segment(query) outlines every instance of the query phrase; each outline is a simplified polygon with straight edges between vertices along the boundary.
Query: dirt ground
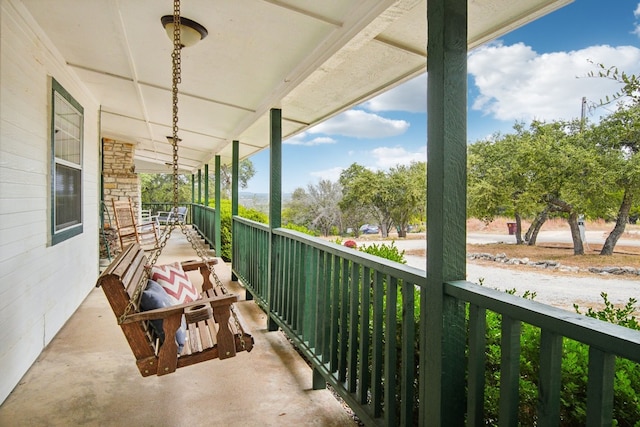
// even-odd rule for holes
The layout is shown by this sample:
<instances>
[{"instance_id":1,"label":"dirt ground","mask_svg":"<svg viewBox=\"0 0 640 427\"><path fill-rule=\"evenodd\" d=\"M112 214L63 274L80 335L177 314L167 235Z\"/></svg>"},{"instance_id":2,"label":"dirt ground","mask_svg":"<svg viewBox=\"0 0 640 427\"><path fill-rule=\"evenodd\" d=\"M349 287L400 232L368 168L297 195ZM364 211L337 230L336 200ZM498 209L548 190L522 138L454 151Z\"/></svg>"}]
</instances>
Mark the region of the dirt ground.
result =
<instances>
[{"instance_id":1,"label":"dirt ground","mask_svg":"<svg viewBox=\"0 0 640 427\"><path fill-rule=\"evenodd\" d=\"M585 255L573 255L573 245L557 243L541 243L535 246L509 244L503 243L494 243L490 244L468 244L467 253L489 253L495 255L503 252L509 258L528 258L532 261L553 260L567 266L583 268L594 267L631 267L640 268L640 246L630 246L616 245L613 256L600 256L601 244L590 244L585 250ZM504 233L507 228L507 222L513 221L504 218L500 218L490 223L486 224L479 220L471 219L467 222L468 233ZM606 237L615 224L602 221L586 222L587 230L601 230ZM569 230L568 222L558 219L546 221L541 231L556 230ZM629 224L622 237L626 239L640 239L640 225ZM406 250L406 255L426 256L426 250ZM406 239L425 239L425 233L409 233ZM523 221L523 234L530 224ZM361 240L367 240L370 236L362 236ZM484 261L473 261L479 263Z\"/></svg>"}]
</instances>

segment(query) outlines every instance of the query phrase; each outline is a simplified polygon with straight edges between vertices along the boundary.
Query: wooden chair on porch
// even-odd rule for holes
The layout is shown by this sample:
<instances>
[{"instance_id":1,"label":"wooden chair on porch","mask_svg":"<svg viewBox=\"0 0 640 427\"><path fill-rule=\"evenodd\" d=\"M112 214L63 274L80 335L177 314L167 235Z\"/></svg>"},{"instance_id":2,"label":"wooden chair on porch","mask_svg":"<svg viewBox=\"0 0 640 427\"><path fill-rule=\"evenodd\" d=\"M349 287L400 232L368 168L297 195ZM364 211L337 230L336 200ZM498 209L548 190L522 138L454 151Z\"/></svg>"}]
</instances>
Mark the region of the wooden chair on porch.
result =
<instances>
[{"instance_id":1,"label":"wooden chair on porch","mask_svg":"<svg viewBox=\"0 0 640 427\"><path fill-rule=\"evenodd\" d=\"M147 222L138 224L136 218L130 198L126 200L112 200L113 212L120 242L121 248L125 248L130 243L135 242L141 245L153 245L154 247L158 245L158 226L156 221Z\"/></svg>"}]
</instances>

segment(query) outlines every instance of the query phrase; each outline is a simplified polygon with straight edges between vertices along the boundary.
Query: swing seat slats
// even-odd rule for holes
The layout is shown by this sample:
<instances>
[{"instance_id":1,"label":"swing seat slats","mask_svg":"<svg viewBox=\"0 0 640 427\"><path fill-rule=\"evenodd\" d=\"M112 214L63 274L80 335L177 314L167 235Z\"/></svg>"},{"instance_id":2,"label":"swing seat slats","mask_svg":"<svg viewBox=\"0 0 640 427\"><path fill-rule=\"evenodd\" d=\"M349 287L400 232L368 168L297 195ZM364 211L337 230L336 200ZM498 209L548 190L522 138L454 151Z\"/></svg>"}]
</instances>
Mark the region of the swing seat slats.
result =
<instances>
[{"instance_id":1,"label":"swing seat slats","mask_svg":"<svg viewBox=\"0 0 640 427\"><path fill-rule=\"evenodd\" d=\"M222 359L235 356L238 351L251 351L254 341L239 313L231 305L239 299L235 294L225 294L218 288L214 288L209 277L210 273L207 264L202 261L189 261L181 263L184 271L192 271L199 270L203 278L201 298L196 301L148 311L140 311L139 302L133 300L138 285L143 276L147 261L144 251L138 243L133 243L126 248L107 268L99 277L96 285L102 288L119 323L133 353L139 370L142 376L170 374L178 368L217 358ZM180 327L185 310L205 305L210 305L213 313L212 318L187 324L186 343L180 355L175 340L176 331ZM148 321L162 318L165 337L164 343L160 345Z\"/></svg>"}]
</instances>

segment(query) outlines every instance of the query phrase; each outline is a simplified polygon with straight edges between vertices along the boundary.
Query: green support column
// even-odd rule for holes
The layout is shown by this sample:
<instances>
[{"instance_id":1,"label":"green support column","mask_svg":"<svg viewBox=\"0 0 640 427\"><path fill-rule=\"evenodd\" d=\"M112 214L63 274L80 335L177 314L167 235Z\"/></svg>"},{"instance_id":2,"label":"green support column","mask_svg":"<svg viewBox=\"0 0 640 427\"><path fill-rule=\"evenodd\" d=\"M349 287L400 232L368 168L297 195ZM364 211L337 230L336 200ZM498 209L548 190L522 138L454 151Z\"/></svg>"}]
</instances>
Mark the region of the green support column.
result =
<instances>
[{"instance_id":1,"label":"green support column","mask_svg":"<svg viewBox=\"0 0 640 427\"><path fill-rule=\"evenodd\" d=\"M427 99L428 121L427 238L426 291L421 293L421 316L420 397L424 409L420 414L420 426L463 426L465 418L465 350L464 304L444 296L443 285L446 281L466 279L466 159L467 33L467 0L427 0L428 56L428 94Z\"/></svg>"},{"instance_id":2,"label":"green support column","mask_svg":"<svg viewBox=\"0 0 640 427\"><path fill-rule=\"evenodd\" d=\"M195 204L195 176L192 172L191 177L191 203L194 204Z\"/></svg>"},{"instance_id":3,"label":"green support column","mask_svg":"<svg viewBox=\"0 0 640 427\"><path fill-rule=\"evenodd\" d=\"M232 143L232 195L232 216L238 215L239 193L239 141L235 140Z\"/></svg>"},{"instance_id":4,"label":"green support column","mask_svg":"<svg viewBox=\"0 0 640 427\"><path fill-rule=\"evenodd\" d=\"M204 204L205 206L209 206L209 165L205 163L204 174Z\"/></svg>"},{"instance_id":5,"label":"green support column","mask_svg":"<svg viewBox=\"0 0 640 427\"><path fill-rule=\"evenodd\" d=\"M221 256L221 220L220 216L221 210L221 176L220 172L221 166L221 159L219 155L215 155L215 223L214 228L215 232L214 236L215 244L215 250L216 256Z\"/></svg>"},{"instance_id":6,"label":"green support column","mask_svg":"<svg viewBox=\"0 0 640 427\"><path fill-rule=\"evenodd\" d=\"M232 187L231 191L232 205L232 246L233 244L233 217L238 215L239 210L238 205L239 207L239 141L235 139L232 143ZM232 274L231 281L239 281L233 270L233 258L232 261ZM245 299L253 299L251 293L247 292Z\"/></svg>"},{"instance_id":7,"label":"green support column","mask_svg":"<svg viewBox=\"0 0 640 427\"><path fill-rule=\"evenodd\" d=\"M269 219L271 228L277 228L281 227L281 216L282 184L281 186L282 178L282 113L280 109L271 109L270 120L271 124L270 147L270 181L269 204Z\"/></svg>"},{"instance_id":8,"label":"green support column","mask_svg":"<svg viewBox=\"0 0 640 427\"><path fill-rule=\"evenodd\" d=\"M194 216L194 215L196 211L193 206L195 203L195 174L191 173L191 203L192 205L190 211L191 209L191 213L190 220L193 225L194 224L196 223Z\"/></svg>"},{"instance_id":9,"label":"green support column","mask_svg":"<svg viewBox=\"0 0 640 427\"><path fill-rule=\"evenodd\" d=\"M202 202L202 170L200 169L198 169L198 202L196 203L201 204Z\"/></svg>"},{"instance_id":10,"label":"green support column","mask_svg":"<svg viewBox=\"0 0 640 427\"><path fill-rule=\"evenodd\" d=\"M281 187L282 157L282 113L280 109L271 109L270 114L270 181L269 204L269 216L270 228L272 229L281 227L281 195L282 191ZM271 307L271 294L272 284L274 280L273 276L275 269L275 241L271 233L271 239L269 259L269 281L267 293L267 300L269 304L269 311ZM268 331L274 331L278 329L277 325L269 315L268 320Z\"/></svg>"}]
</instances>

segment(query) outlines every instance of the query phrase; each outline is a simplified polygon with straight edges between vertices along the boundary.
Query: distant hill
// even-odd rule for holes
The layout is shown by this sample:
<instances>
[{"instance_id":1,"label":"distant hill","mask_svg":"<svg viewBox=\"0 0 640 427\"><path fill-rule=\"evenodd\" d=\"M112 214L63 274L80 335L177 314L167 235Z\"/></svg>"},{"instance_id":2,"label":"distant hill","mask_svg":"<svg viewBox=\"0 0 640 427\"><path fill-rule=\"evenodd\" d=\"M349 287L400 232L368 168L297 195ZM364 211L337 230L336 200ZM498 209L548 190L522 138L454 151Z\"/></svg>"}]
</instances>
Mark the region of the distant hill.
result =
<instances>
[{"instance_id":1,"label":"distant hill","mask_svg":"<svg viewBox=\"0 0 640 427\"><path fill-rule=\"evenodd\" d=\"M263 193L239 192L239 204L246 208L250 208L258 210L262 212L268 213L269 205L269 193ZM291 200L291 193L282 193L282 201L283 205Z\"/></svg>"}]
</instances>

